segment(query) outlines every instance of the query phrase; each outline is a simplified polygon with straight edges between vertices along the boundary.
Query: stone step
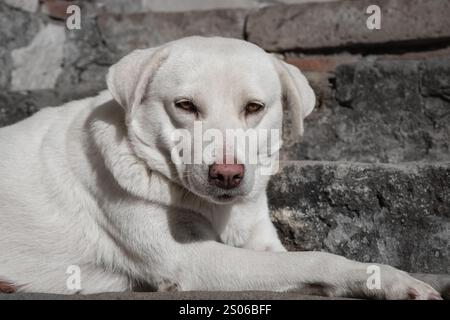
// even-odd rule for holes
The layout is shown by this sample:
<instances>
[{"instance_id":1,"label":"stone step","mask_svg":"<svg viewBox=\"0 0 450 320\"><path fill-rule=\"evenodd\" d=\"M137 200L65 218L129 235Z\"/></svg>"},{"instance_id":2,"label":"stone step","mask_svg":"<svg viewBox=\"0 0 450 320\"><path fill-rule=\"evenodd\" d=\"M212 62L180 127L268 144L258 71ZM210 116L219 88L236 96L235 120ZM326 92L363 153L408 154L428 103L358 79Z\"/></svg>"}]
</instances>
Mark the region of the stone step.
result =
<instances>
[{"instance_id":1,"label":"stone step","mask_svg":"<svg viewBox=\"0 0 450 320\"><path fill-rule=\"evenodd\" d=\"M312 51L325 48L342 50L355 47L359 49L366 47L373 48L379 46L418 44L429 43L445 40L450 36L450 2L438 0L409 0L407 4L403 1L393 0L379 0L375 3L371 0L346 0L318 3L309 3L293 5L265 7L249 15L246 27L247 39L270 51L287 51L291 50ZM370 14L366 14L368 7L375 4L378 6L380 14L380 29L369 29L366 24Z\"/></svg>"},{"instance_id":2,"label":"stone step","mask_svg":"<svg viewBox=\"0 0 450 320\"><path fill-rule=\"evenodd\" d=\"M283 167L279 173L271 179L268 190L271 215L283 242L290 250L321 250L334 253L365 262L387 263L410 272L443 273L450 273L450 162L429 164L420 163L388 164L372 164L337 162L303 161L282 162Z\"/></svg>"},{"instance_id":3,"label":"stone step","mask_svg":"<svg viewBox=\"0 0 450 320\"><path fill-rule=\"evenodd\" d=\"M287 160L318 160L398 163L412 161L450 161L450 61L450 53L447 57L419 60L376 60L369 58L353 63L338 65L334 73L310 73L306 74L315 90L319 102L312 114L307 117L305 123L305 133L302 141L288 141L282 157Z\"/></svg>"},{"instance_id":4,"label":"stone step","mask_svg":"<svg viewBox=\"0 0 450 320\"><path fill-rule=\"evenodd\" d=\"M90 294L86 295L82 294L67 295L57 294L33 293L28 293L0 294L0 300L237 300L326 300L349 300L344 298L337 298L306 295L294 292L253 291L184 291L180 292L124 292L110 293Z\"/></svg>"}]
</instances>

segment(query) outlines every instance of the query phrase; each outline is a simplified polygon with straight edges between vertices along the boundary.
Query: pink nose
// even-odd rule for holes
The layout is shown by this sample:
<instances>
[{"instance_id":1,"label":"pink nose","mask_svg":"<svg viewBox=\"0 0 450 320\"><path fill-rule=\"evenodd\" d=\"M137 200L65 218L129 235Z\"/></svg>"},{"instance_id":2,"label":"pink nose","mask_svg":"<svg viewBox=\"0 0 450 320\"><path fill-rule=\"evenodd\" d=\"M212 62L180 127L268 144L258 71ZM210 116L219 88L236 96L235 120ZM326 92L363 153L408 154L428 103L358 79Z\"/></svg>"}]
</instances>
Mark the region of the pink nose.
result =
<instances>
[{"instance_id":1,"label":"pink nose","mask_svg":"<svg viewBox=\"0 0 450 320\"><path fill-rule=\"evenodd\" d=\"M244 175L244 166L241 164L212 164L209 169L209 179L218 187L224 189L229 189L236 188L240 183Z\"/></svg>"}]
</instances>

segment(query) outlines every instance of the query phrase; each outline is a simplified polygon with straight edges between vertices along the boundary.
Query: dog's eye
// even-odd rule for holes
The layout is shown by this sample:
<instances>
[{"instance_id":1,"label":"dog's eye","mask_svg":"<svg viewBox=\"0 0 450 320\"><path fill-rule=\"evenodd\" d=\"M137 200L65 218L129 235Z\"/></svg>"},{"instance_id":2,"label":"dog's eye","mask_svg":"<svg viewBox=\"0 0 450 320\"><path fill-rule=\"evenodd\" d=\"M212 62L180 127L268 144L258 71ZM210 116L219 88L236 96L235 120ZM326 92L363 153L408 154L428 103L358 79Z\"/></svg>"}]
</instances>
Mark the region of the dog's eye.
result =
<instances>
[{"instance_id":1,"label":"dog's eye","mask_svg":"<svg viewBox=\"0 0 450 320\"><path fill-rule=\"evenodd\" d=\"M184 99L182 100L176 101L175 104L176 107L192 113L197 113L198 111L197 107L195 106L193 102L189 100Z\"/></svg>"},{"instance_id":2,"label":"dog's eye","mask_svg":"<svg viewBox=\"0 0 450 320\"><path fill-rule=\"evenodd\" d=\"M245 108L246 114L252 114L256 113L260 111L265 107L263 103L255 102L251 102L247 104Z\"/></svg>"}]
</instances>

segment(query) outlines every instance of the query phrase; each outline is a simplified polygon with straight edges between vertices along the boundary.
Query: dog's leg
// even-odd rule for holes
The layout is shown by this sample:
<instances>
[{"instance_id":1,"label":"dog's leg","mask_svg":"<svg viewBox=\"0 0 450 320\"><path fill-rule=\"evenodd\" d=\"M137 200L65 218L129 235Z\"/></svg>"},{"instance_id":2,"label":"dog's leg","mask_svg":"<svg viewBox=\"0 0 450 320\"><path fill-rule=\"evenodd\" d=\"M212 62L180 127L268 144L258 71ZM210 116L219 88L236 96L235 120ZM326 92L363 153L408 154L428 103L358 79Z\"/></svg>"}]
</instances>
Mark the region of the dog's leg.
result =
<instances>
[{"instance_id":1,"label":"dog's leg","mask_svg":"<svg viewBox=\"0 0 450 320\"><path fill-rule=\"evenodd\" d=\"M282 244L277 234L277 232L270 219L267 212L267 215L264 215L262 219L255 225L251 231L250 237L244 245L243 248L252 250L261 251L286 252L286 250Z\"/></svg>"},{"instance_id":2,"label":"dog's leg","mask_svg":"<svg viewBox=\"0 0 450 320\"><path fill-rule=\"evenodd\" d=\"M247 249L259 251L265 251L282 252L286 251L281 243L274 227L270 219L262 219L253 229L250 237L248 241L243 247ZM441 294L445 299L450 299L450 276L445 275L425 274L410 274L415 278L428 284ZM314 294L319 294L323 293L323 287L315 285L309 285L310 292L307 287L303 291Z\"/></svg>"},{"instance_id":3,"label":"dog's leg","mask_svg":"<svg viewBox=\"0 0 450 320\"><path fill-rule=\"evenodd\" d=\"M345 297L362 297L384 299L441 299L440 295L430 286L412 277L406 273L386 265L359 263L340 256L322 252L284 252L258 251L230 246L217 241L217 235L212 231L208 222L194 214L182 210L172 209L166 212L167 221L156 215L150 218L144 205L141 210L132 211L131 222L127 227L121 229L121 236L127 239L122 243L127 246L129 252L138 249L134 254L140 257L139 265L132 268L139 271L139 278L145 279L156 287L160 286L162 280L174 285L170 289L186 291L239 291L248 290L313 292L328 296Z\"/></svg>"},{"instance_id":4,"label":"dog's leg","mask_svg":"<svg viewBox=\"0 0 450 320\"><path fill-rule=\"evenodd\" d=\"M385 265L366 264L353 261L335 255L319 252L260 252L231 247L212 241L202 241L182 245L178 252L182 253L179 260L182 265L179 277L179 287L183 290L259 290L311 292L311 289L324 295L331 296L360 297L397 299L440 299L439 294L430 286L413 278L406 273ZM379 267L380 288L370 288L367 284L367 280L371 275L369 266Z\"/></svg>"}]
</instances>

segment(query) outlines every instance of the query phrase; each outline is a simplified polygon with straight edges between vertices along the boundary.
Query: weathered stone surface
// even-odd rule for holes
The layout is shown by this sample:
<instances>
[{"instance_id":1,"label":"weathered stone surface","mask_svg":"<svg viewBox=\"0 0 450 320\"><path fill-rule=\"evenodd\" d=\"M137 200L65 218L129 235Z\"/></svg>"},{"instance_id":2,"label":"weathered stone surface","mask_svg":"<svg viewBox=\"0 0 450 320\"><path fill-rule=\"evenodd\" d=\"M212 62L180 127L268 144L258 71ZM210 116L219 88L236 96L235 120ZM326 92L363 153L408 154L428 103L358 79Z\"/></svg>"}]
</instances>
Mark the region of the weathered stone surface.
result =
<instances>
[{"instance_id":1,"label":"weathered stone surface","mask_svg":"<svg viewBox=\"0 0 450 320\"><path fill-rule=\"evenodd\" d=\"M437 59L433 60L424 62L421 81L421 85L420 89L423 96L439 98L448 102L450 102L450 65L449 60L439 60ZM446 112L450 111L448 107ZM450 59L450 54L448 56Z\"/></svg>"},{"instance_id":2,"label":"weathered stone surface","mask_svg":"<svg viewBox=\"0 0 450 320\"><path fill-rule=\"evenodd\" d=\"M49 24L42 28L38 33L29 46L13 50L11 53L13 65L11 84L11 91L37 90L54 88L57 78L62 71L63 49L65 38L65 26L53 24Z\"/></svg>"},{"instance_id":3,"label":"weathered stone surface","mask_svg":"<svg viewBox=\"0 0 450 320\"><path fill-rule=\"evenodd\" d=\"M170 12L194 11L201 10L207 10L231 8L256 8L260 7L266 3L272 1L248 0L210 0L206 1L202 0L173 0L169 1L163 0L142 0L140 10L143 11Z\"/></svg>"},{"instance_id":4,"label":"weathered stone surface","mask_svg":"<svg viewBox=\"0 0 450 320\"><path fill-rule=\"evenodd\" d=\"M211 10L206 14L202 12L198 11L179 13L155 13L151 12L147 13L139 13L123 15L121 14L100 14L98 17L98 25L103 38L109 48L120 55L123 55L135 49L156 46L182 37L194 35L211 36L220 36L238 38L244 38L244 26L247 10L243 9L223 9L219 10Z\"/></svg>"},{"instance_id":5,"label":"weathered stone surface","mask_svg":"<svg viewBox=\"0 0 450 320\"><path fill-rule=\"evenodd\" d=\"M65 102L94 95L106 88L105 75L108 68L116 59L103 42L97 28L96 19L97 12L93 3L83 1L79 3L82 13L82 30L66 30L65 42L56 50L62 50L63 55L61 63L62 70L58 75L53 88L49 89L14 92L11 91L11 77L13 66L11 54L13 50L29 46L38 33L49 23L54 23L46 15L32 14L11 8L0 1L0 63L0 89L0 126L8 125L23 119L43 107L48 106L58 106ZM36 55L41 57L46 54L47 47L41 46ZM33 57L29 63L35 64L37 60ZM51 65L55 61L46 61ZM47 60L51 56L47 54ZM50 68L48 71L53 72Z\"/></svg>"},{"instance_id":6,"label":"weathered stone surface","mask_svg":"<svg viewBox=\"0 0 450 320\"><path fill-rule=\"evenodd\" d=\"M306 119L305 134L301 142L288 143L282 155L284 159L337 160L369 162L388 162L395 163L409 161L450 161L450 117L449 84L450 58L419 61L378 61L364 60L355 64L338 66L335 75L327 79L319 76L319 82L314 78L315 74L308 75L322 104Z\"/></svg>"},{"instance_id":7,"label":"weathered stone surface","mask_svg":"<svg viewBox=\"0 0 450 320\"><path fill-rule=\"evenodd\" d=\"M210 0L206 1L202 0L172 0L168 1L164 0L130 0L125 2L122 0L95 0L95 3L105 12L125 14L144 12L175 12L198 11L206 11L218 9L247 8L257 9L266 5L274 4L275 0Z\"/></svg>"},{"instance_id":8,"label":"weathered stone surface","mask_svg":"<svg viewBox=\"0 0 450 320\"><path fill-rule=\"evenodd\" d=\"M412 163L399 165L326 162L289 162L278 175L273 177L269 186L269 200L273 220L283 241L289 249L302 250L321 250L334 253L365 262L377 262L390 264L410 272L425 272L450 273L450 162L431 164Z\"/></svg>"},{"instance_id":9,"label":"weathered stone surface","mask_svg":"<svg viewBox=\"0 0 450 320\"><path fill-rule=\"evenodd\" d=\"M31 12L35 12L38 10L39 6L39 0L3 0L5 3L11 6L22 10Z\"/></svg>"},{"instance_id":10,"label":"weathered stone surface","mask_svg":"<svg viewBox=\"0 0 450 320\"><path fill-rule=\"evenodd\" d=\"M80 2L81 12L81 29L77 30L71 30L66 32L67 38L64 47L64 61L63 59L64 70L59 77L57 82L56 91L63 101L67 101L95 95L101 90L106 88L105 78L107 70L111 64L116 63L119 57L108 48L99 30L97 22L97 10L95 4L90 2Z\"/></svg>"},{"instance_id":11,"label":"weathered stone surface","mask_svg":"<svg viewBox=\"0 0 450 320\"><path fill-rule=\"evenodd\" d=\"M39 91L23 93L15 92L14 93L8 92L0 92L0 127L12 124L28 117L42 108L48 106L58 106L63 99L57 96L55 92L51 90L39 90Z\"/></svg>"},{"instance_id":12,"label":"weathered stone surface","mask_svg":"<svg viewBox=\"0 0 450 320\"><path fill-rule=\"evenodd\" d=\"M426 41L447 41L450 36L450 2L438 0L410 0L407 5L404 1L394 0L380 0L376 2L381 7L381 30L371 30L366 27L366 21L368 17L366 10L368 6L374 4L372 0L361 0L357 1L347 0L343 1L320 3L310 3L295 5L270 6L257 11L249 15L246 31L249 40L271 51L304 50L343 47L368 46L408 43L420 43Z\"/></svg>"},{"instance_id":13,"label":"weathered stone surface","mask_svg":"<svg viewBox=\"0 0 450 320\"><path fill-rule=\"evenodd\" d=\"M342 1L340 0L277 0L278 3L294 4L307 3L314 3L327 2L338 1Z\"/></svg>"},{"instance_id":14,"label":"weathered stone surface","mask_svg":"<svg viewBox=\"0 0 450 320\"><path fill-rule=\"evenodd\" d=\"M244 8L249 8L256 9L270 5L276 5L282 3L301 3L314 2L337 1L335 0L207 0L209 1L201 0L130 0L126 1L120 0L95 0L95 3L105 11L113 13L126 13L149 12L174 12L197 11L205 11L217 9Z\"/></svg>"},{"instance_id":15,"label":"weathered stone surface","mask_svg":"<svg viewBox=\"0 0 450 320\"><path fill-rule=\"evenodd\" d=\"M0 71L0 86L3 90L9 90L12 65L11 50L28 45L39 31L43 22L34 15L13 8L0 1ZM16 36L20 33L20 37Z\"/></svg>"}]
</instances>

